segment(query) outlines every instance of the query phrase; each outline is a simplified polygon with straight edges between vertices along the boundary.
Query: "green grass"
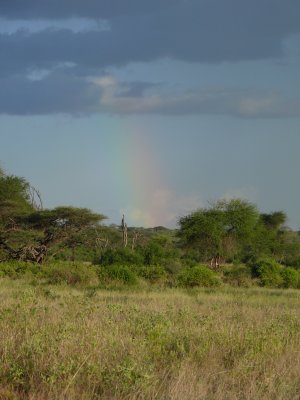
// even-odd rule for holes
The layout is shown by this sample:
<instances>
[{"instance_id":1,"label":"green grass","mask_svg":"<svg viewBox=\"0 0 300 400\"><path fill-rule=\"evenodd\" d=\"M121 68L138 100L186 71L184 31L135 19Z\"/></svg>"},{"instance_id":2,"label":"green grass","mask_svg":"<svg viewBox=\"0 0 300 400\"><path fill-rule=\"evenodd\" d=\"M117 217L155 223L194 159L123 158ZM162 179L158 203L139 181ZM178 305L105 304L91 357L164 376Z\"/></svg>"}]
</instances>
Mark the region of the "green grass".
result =
<instances>
[{"instance_id":1,"label":"green grass","mask_svg":"<svg viewBox=\"0 0 300 400\"><path fill-rule=\"evenodd\" d=\"M100 290L93 287L82 289L68 286L40 284L33 286L24 280L0 279L0 400L43 400L68 399L72 400L109 399L168 399L172 400L199 399L207 400L230 399L298 399L300 395L300 292L295 290L267 289L261 288L239 289L225 287L187 290L174 289L154 290L116 291Z\"/></svg>"}]
</instances>

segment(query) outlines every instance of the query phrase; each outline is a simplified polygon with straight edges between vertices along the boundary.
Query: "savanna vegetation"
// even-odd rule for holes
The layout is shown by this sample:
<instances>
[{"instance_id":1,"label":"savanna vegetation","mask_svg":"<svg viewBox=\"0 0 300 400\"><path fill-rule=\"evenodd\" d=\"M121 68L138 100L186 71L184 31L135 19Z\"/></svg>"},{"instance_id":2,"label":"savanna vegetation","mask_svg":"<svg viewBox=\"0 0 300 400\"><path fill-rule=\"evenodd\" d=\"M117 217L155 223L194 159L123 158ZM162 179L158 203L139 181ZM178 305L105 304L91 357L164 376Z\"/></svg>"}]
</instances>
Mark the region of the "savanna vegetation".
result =
<instances>
[{"instance_id":1,"label":"savanna vegetation","mask_svg":"<svg viewBox=\"0 0 300 400\"><path fill-rule=\"evenodd\" d=\"M198 399L298 399L300 392L300 322L299 318L300 292L295 290L251 288L247 289L224 287L183 290L177 289L166 289L109 291L87 286L83 289L62 285L44 284L15 280L1 279L0 284L0 320L1 342L0 399L25 399L53 400L58 399L80 400L85 399L171 399L183 400Z\"/></svg>"},{"instance_id":2,"label":"savanna vegetation","mask_svg":"<svg viewBox=\"0 0 300 400\"><path fill-rule=\"evenodd\" d=\"M299 324L300 274L300 235L286 226L285 212L260 213L255 205L240 199L222 200L178 219L178 229L127 227L124 216L120 226L104 224L105 216L86 209L67 206L44 209L41 194L22 178L0 172L0 363L0 400L33 399L298 399L300 395L300 328Z\"/></svg>"}]
</instances>

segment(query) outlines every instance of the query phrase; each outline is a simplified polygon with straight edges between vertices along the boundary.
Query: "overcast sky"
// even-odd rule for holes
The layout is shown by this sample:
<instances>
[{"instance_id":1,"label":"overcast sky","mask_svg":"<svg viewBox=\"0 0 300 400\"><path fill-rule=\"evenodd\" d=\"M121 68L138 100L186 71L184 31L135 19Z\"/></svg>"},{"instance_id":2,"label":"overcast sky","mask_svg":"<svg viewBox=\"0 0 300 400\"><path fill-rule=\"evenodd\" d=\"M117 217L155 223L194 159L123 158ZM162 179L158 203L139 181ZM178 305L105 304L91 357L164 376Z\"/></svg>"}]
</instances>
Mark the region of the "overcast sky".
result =
<instances>
[{"instance_id":1,"label":"overcast sky","mask_svg":"<svg viewBox=\"0 0 300 400\"><path fill-rule=\"evenodd\" d=\"M121 213L125 211L129 223L147 226L158 225L175 226L178 217L219 198L241 197L256 203L262 211L286 210L292 228L300 229L300 157L300 0L15 0L0 0L0 162L8 173L24 176L41 191L47 208L63 204L88 207L107 215L110 222L119 222Z\"/></svg>"}]
</instances>

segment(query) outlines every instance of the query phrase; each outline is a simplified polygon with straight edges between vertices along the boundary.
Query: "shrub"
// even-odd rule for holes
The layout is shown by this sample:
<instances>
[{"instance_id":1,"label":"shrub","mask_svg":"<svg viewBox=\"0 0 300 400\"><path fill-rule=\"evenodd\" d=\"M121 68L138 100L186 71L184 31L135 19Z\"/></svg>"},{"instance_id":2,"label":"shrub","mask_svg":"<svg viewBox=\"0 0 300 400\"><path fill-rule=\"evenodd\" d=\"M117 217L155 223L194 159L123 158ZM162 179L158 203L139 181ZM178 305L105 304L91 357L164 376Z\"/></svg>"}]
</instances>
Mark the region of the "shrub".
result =
<instances>
[{"instance_id":1,"label":"shrub","mask_svg":"<svg viewBox=\"0 0 300 400\"><path fill-rule=\"evenodd\" d=\"M65 283L69 285L87 285L94 284L98 283L98 279L97 274L94 267L81 264L77 263L56 263L54 264L50 264L43 267L45 277L47 278L48 283L53 284L60 284Z\"/></svg>"},{"instance_id":2,"label":"shrub","mask_svg":"<svg viewBox=\"0 0 300 400\"><path fill-rule=\"evenodd\" d=\"M199 265L190 268L184 269L178 276L178 282L179 286L188 287L210 287L219 286L221 283L219 276L206 266Z\"/></svg>"},{"instance_id":3,"label":"shrub","mask_svg":"<svg viewBox=\"0 0 300 400\"><path fill-rule=\"evenodd\" d=\"M251 274L251 270L248 266L241 264L239 265L235 265L228 267L223 268L224 281L229 284L233 286L244 287L248 287L252 285Z\"/></svg>"},{"instance_id":4,"label":"shrub","mask_svg":"<svg viewBox=\"0 0 300 400\"><path fill-rule=\"evenodd\" d=\"M171 259L169 260L165 260L163 264L164 268L169 274L174 275L178 274L182 269L188 265L181 260L179 259Z\"/></svg>"},{"instance_id":5,"label":"shrub","mask_svg":"<svg viewBox=\"0 0 300 400\"><path fill-rule=\"evenodd\" d=\"M165 270L162 266L158 265L148 265L150 266L146 266L138 267L136 270L138 275L143 278L151 282L152 283L156 283L165 279L167 275L167 274Z\"/></svg>"},{"instance_id":6,"label":"shrub","mask_svg":"<svg viewBox=\"0 0 300 400\"><path fill-rule=\"evenodd\" d=\"M295 268L287 267L283 267L281 271L281 276L283 280L283 282L282 286L285 288L300 288L300 273L299 271L294 269Z\"/></svg>"},{"instance_id":7,"label":"shrub","mask_svg":"<svg viewBox=\"0 0 300 400\"><path fill-rule=\"evenodd\" d=\"M133 251L127 248L120 248L118 249L108 249L103 252L100 258L99 263L104 266L108 265L112 265L116 264L121 265L142 265L143 263L143 256L139 253L135 251Z\"/></svg>"},{"instance_id":8,"label":"shrub","mask_svg":"<svg viewBox=\"0 0 300 400\"><path fill-rule=\"evenodd\" d=\"M299 269L300 271L300 256L297 256L293 257L287 257L286 262L286 264L295 269Z\"/></svg>"},{"instance_id":9,"label":"shrub","mask_svg":"<svg viewBox=\"0 0 300 400\"><path fill-rule=\"evenodd\" d=\"M284 284L284 280L281 274L283 267L274 260L273 259L265 258L266 259L261 259L254 263L251 267L253 276L258 277L262 286L271 287L280 287Z\"/></svg>"},{"instance_id":10,"label":"shrub","mask_svg":"<svg viewBox=\"0 0 300 400\"><path fill-rule=\"evenodd\" d=\"M135 273L128 266L122 265L109 265L111 266L101 267L98 270L98 277L99 275L100 282L107 283L111 283L112 281L116 281L123 284L130 285L135 285L137 282L137 277Z\"/></svg>"},{"instance_id":11,"label":"shrub","mask_svg":"<svg viewBox=\"0 0 300 400\"><path fill-rule=\"evenodd\" d=\"M0 265L0 276L7 276L13 279L16 279L20 278L25 275L36 275L41 274L41 266L38 264L34 264L22 261L7 261L5 262L1 262Z\"/></svg>"},{"instance_id":12,"label":"shrub","mask_svg":"<svg viewBox=\"0 0 300 400\"><path fill-rule=\"evenodd\" d=\"M156 241L150 241L147 245L143 250L144 254L144 264L148 265L152 265L159 262L163 259L164 255L164 249L160 244L155 242Z\"/></svg>"}]
</instances>

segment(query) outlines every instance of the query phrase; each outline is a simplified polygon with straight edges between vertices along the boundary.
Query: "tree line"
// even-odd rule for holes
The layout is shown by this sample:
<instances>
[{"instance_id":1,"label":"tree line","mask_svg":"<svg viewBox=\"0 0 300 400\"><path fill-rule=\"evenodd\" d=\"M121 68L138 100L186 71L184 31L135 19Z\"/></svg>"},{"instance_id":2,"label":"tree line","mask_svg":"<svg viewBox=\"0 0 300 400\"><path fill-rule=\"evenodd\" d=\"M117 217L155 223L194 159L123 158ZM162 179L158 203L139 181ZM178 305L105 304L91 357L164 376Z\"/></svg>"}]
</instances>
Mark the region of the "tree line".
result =
<instances>
[{"instance_id":1,"label":"tree line","mask_svg":"<svg viewBox=\"0 0 300 400\"><path fill-rule=\"evenodd\" d=\"M160 265L171 273L181 268L196 263L204 263L215 269L230 263L250 263L263 257L269 257L281 264L300 268L300 237L298 232L293 231L286 226L287 218L283 211L276 211L268 214L259 212L257 206L242 199L221 200L205 208L201 208L178 219L178 229L171 230L163 227L149 229L126 226L126 240L124 241L125 220L119 225L107 226L103 224L106 218L103 214L95 213L88 209L68 206L63 206L44 210L40 193L23 178L6 174L0 169L0 261L12 260L42 263L47 259L97 262L106 265L118 263L148 265Z\"/></svg>"}]
</instances>

